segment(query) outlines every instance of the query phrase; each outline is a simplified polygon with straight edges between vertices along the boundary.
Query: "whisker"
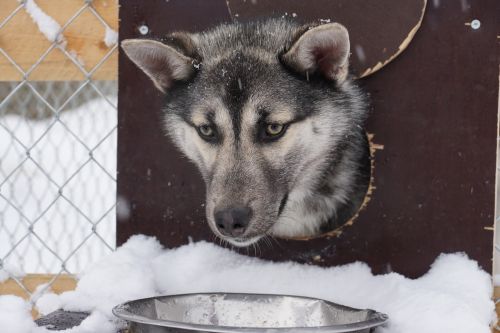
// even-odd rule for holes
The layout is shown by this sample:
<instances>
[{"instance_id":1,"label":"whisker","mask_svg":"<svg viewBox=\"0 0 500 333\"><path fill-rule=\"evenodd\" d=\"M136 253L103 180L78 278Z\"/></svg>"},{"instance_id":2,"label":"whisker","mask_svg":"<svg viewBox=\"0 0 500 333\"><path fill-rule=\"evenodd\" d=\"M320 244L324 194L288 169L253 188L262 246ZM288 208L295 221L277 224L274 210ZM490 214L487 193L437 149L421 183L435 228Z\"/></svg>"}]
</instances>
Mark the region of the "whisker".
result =
<instances>
[{"instance_id":1,"label":"whisker","mask_svg":"<svg viewBox=\"0 0 500 333\"><path fill-rule=\"evenodd\" d=\"M262 253L260 245L260 239L256 244L256 246L259 252L259 255L257 256L261 257L262 255Z\"/></svg>"},{"instance_id":2,"label":"whisker","mask_svg":"<svg viewBox=\"0 0 500 333\"><path fill-rule=\"evenodd\" d=\"M212 233L211 238L211 242L215 244L217 244L218 238L215 234Z\"/></svg>"},{"instance_id":3,"label":"whisker","mask_svg":"<svg viewBox=\"0 0 500 333\"><path fill-rule=\"evenodd\" d=\"M272 244L270 238L270 236L269 235L265 235L263 239L264 242L269 249L272 249Z\"/></svg>"},{"instance_id":4,"label":"whisker","mask_svg":"<svg viewBox=\"0 0 500 333\"><path fill-rule=\"evenodd\" d=\"M280 249L284 249L282 245L282 244L279 243L278 239L272 236L270 236L270 240L274 241L274 242Z\"/></svg>"}]
</instances>

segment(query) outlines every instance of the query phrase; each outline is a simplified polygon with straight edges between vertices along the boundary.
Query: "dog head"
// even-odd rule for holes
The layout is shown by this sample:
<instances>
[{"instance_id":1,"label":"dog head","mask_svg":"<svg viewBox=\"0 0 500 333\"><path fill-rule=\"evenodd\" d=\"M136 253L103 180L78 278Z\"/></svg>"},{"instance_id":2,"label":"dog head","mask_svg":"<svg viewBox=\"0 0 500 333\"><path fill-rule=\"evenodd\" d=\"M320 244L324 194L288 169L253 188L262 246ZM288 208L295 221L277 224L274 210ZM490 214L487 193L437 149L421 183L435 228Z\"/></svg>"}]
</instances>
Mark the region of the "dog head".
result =
<instances>
[{"instance_id":1,"label":"dog head","mask_svg":"<svg viewBox=\"0 0 500 333\"><path fill-rule=\"evenodd\" d=\"M270 233L279 234L277 226L283 214L290 206L300 201L298 193L306 194L321 182L322 171L328 167L336 147L349 136L352 129L362 123L364 115L363 109L353 102L358 91L350 89L352 83L348 76L349 39L347 30L338 23L302 26L288 21L271 20L257 23L223 25L202 33L176 32L161 41L136 39L122 41L122 48L131 60L150 77L157 88L166 94L165 115L165 128L175 143L198 167L206 184L206 213L209 224L215 234L237 246L245 246ZM295 199L293 203L288 199L293 195Z\"/></svg>"}]
</instances>

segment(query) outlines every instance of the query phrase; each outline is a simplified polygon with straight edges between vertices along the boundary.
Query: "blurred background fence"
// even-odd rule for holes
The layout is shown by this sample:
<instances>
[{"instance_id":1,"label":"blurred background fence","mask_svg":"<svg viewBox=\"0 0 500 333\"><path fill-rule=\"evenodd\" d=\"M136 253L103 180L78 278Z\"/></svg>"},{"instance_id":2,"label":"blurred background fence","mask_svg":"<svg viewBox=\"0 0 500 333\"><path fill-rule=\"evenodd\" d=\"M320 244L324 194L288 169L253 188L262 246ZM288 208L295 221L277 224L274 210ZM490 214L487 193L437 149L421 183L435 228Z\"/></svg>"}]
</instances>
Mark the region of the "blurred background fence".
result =
<instances>
[{"instance_id":1,"label":"blurred background fence","mask_svg":"<svg viewBox=\"0 0 500 333\"><path fill-rule=\"evenodd\" d=\"M117 55L117 1L49 0L1 0L0 10L0 282L11 279L31 298L33 292L24 283L23 276L27 273L53 273L45 288L49 288L59 275L80 273L88 264L115 249L117 85L116 79Z\"/></svg>"}]
</instances>

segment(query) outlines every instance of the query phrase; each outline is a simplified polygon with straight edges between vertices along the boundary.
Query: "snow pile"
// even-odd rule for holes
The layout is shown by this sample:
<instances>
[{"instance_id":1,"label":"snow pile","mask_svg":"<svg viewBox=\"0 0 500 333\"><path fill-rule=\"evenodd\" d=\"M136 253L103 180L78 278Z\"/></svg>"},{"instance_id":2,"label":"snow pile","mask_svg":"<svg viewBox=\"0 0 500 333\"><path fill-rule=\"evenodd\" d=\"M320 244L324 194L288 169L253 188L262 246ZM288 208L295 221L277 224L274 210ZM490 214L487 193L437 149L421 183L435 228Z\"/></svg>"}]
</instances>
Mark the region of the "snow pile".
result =
<instances>
[{"instance_id":1,"label":"snow pile","mask_svg":"<svg viewBox=\"0 0 500 333\"><path fill-rule=\"evenodd\" d=\"M106 26L105 33L104 41L105 45L109 48L117 44L118 40L118 33L114 30L112 29L108 26Z\"/></svg>"},{"instance_id":2,"label":"snow pile","mask_svg":"<svg viewBox=\"0 0 500 333\"><path fill-rule=\"evenodd\" d=\"M36 326L31 318L30 305L20 298L15 296L7 295L5 296L0 296L0 327L2 328L2 332L14 333L21 332L35 332Z\"/></svg>"},{"instance_id":3,"label":"snow pile","mask_svg":"<svg viewBox=\"0 0 500 333\"><path fill-rule=\"evenodd\" d=\"M0 283L4 282L11 277L15 277L16 278L21 279L25 276L25 272L18 266L14 264L9 262L6 262L2 264L2 268L0 270Z\"/></svg>"},{"instance_id":4,"label":"snow pile","mask_svg":"<svg viewBox=\"0 0 500 333\"><path fill-rule=\"evenodd\" d=\"M67 42L62 33L62 27L57 21L47 14L40 8L34 0L26 0L24 4L25 11L29 14L33 21L38 27L39 31L46 37L48 41L58 43L65 49ZM105 31L105 35L103 40L108 49L118 43L118 33L106 25ZM83 62L79 58L75 51L70 51L70 54L83 65Z\"/></svg>"},{"instance_id":5,"label":"snow pile","mask_svg":"<svg viewBox=\"0 0 500 333\"><path fill-rule=\"evenodd\" d=\"M48 15L36 4L34 0L26 0L24 7L26 11L37 25L41 33L51 42L65 43L65 40L61 32L61 27L52 17Z\"/></svg>"},{"instance_id":6,"label":"snow pile","mask_svg":"<svg viewBox=\"0 0 500 333\"><path fill-rule=\"evenodd\" d=\"M326 268L290 263L274 263L243 256L206 242L195 243L172 250L164 250L154 238L135 236L115 252L91 267L81 278L75 291L67 292L61 295L49 294L42 296L36 304L40 313L47 313L59 308L67 310L93 312L80 326L65 333L91 332L94 327L101 333L114 332L124 325L110 314L112 307L127 300L163 294L222 291L229 292L271 293L301 295L325 299L357 308L372 308L390 315L390 324L378 329L376 333L441 333L445 332L462 333L490 333L489 325L495 319L494 305L490 298L492 294L491 277L463 254L440 255L425 276L415 280L408 279L396 273L374 276L367 265L358 262L343 266ZM44 329L32 329L27 320L29 314L25 305L18 299L3 295L0 299L0 328L10 324L12 333L49 332Z\"/></svg>"}]
</instances>

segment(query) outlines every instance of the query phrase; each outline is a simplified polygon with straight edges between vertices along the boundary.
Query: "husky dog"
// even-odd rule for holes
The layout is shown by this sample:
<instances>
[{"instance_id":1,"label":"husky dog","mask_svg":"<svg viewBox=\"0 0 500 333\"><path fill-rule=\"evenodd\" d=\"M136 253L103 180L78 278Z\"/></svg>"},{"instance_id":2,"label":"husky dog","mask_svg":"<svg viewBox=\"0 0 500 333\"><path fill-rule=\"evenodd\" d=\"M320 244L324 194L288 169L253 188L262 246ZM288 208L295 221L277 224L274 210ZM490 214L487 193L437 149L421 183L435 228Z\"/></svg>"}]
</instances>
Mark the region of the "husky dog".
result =
<instances>
[{"instance_id":1,"label":"husky dog","mask_svg":"<svg viewBox=\"0 0 500 333\"><path fill-rule=\"evenodd\" d=\"M211 228L217 236L237 246L248 246L266 235L280 237L309 237L341 226L355 214L363 202L370 181L370 160L369 145L363 128L367 112L366 96L356 85L349 73L350 42L346 28L338 23L303 25L284 19L269 19L257 22L224 24L200 33L175 32L161 40L129 39L122 42L121 46L129 58L150 77L157 88L166 94L164 109L165 118L164 125L169 135L182 152L198 166L206 184L206 217Z\"/></svg>"}]
</instances>

